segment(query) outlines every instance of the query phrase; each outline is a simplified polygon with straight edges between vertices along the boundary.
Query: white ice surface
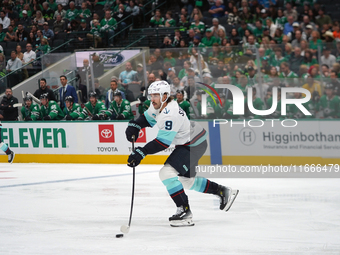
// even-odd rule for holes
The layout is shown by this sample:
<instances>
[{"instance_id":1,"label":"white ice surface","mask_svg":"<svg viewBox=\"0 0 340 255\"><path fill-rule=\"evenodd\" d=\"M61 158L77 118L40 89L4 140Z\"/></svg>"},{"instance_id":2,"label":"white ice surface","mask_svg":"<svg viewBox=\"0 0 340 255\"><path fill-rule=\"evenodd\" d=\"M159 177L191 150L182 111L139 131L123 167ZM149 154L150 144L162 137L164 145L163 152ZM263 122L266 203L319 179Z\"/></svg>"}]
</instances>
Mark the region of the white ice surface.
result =
<instances>
[{"instance_id":1,"label":"white ice surface","mask_svg":"<svg viewBox=\"0 0 340 255\"><path fill-rule=\"evenodd\" d=\"M124 165L41 164L0 164L0 254L61 254L65 255L82 254L172 254L297 254L340 254L340 179L215 179L215 181L241 190L231 210L226 213L218 210L218 200L214 196L191 191L187 192L196 225L192 227L182 228L169 227L168 218L177 210L158 177L159 165L142 165L137 167L135 204L131 228L128 234L121 239L114 238L121 226L128 223L131 193L132 170Z\"/></svg>"}]
</instances>

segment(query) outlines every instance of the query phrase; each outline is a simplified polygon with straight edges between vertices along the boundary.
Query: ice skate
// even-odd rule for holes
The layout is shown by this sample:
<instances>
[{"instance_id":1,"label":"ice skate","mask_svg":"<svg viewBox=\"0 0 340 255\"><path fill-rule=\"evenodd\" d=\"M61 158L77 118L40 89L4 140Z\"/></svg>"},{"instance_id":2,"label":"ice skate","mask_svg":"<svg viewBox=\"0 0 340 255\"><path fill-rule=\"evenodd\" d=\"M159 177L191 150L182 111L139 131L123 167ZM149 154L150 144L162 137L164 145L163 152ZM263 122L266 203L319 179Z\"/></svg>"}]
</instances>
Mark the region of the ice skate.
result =
<instances>
[{"instance_id":1,"label":"ice skate","mask_svg":"<svg viewBox=\"0 0 340 255\"><path fill-rule=\"evenodd\" d=\"M179 227L194 226L194 222L192 220L193 215L188 205L186 206L181 206L177 208L176 214L175 214L169 218L170 224L170 226L175 227Z\"/></svg>"},{"instance_id":2,"label":"ice skate","mask_svg":"<svg viewBox=\"0 0 340 255\"><path fill-rule=\"evenodd\" d=\"M220 209L224 211L228 211L232 205L237 196L239 192L239 190L234 190L229 187L222 186L220 185L218 189L218 193L217 194L220 198L221 200L220 205Z\"/></svg>"},{"instance_id":3,"label":"ice skate","mask_svg":"<svg viewBox=\"0 0 340 255\"><path fill-rule=\"evenodd\" d=\"M8 162L11 163L13 162L15 155L15 154L12 150L10 154L8 154Z\"/></svg>"}]
</instances>

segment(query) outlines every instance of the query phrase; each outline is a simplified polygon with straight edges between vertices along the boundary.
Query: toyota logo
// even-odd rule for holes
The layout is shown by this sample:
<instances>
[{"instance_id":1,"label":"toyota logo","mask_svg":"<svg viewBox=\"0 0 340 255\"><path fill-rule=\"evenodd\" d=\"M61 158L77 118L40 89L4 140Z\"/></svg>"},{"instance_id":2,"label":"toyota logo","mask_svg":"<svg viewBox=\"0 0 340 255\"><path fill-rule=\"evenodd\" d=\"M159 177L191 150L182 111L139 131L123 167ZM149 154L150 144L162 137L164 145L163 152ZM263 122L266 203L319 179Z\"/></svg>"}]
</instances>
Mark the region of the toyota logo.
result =
<instances>
[{"instance_id":1,"label":"toyota logo","mask_svg":"<svg viewBox=\"0 0 340 255\"><path fill-rule=\"evenodd\" d=\"M112 131L108 129L103 129L101 132L101 136L104 138L110 138L112 135Z\"/></svg>"},{"instance_id":2,"label":"toyota logo","mask_svg":"<svg viewBox=\"0 0 340 255\"><path fill-rule=\"evenodd\" d=\"M140 130L138 138L142 138L144 136L144 132L141 130Z\"/></svg>"}]
</instances>

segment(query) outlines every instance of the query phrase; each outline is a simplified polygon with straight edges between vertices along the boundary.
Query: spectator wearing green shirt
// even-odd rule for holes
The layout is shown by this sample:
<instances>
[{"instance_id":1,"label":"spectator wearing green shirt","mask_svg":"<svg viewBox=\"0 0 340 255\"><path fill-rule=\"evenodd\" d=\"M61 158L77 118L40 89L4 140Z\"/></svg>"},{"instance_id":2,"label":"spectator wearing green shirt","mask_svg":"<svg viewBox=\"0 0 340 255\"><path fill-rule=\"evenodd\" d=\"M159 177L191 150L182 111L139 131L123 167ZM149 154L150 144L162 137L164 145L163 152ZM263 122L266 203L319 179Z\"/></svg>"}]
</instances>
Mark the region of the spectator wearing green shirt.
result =
<instances>
[{"instance_id":1,"label":"spectator wearing green shirt","mask_svg":"<svg viewBox=\"0 0 340 255\"><path fill-rule=\"evenodd\" d=\"M298 75L292 71L291 71L288 63L286 62L284 62L280 64L281 72L279 76L280 79L282 83L284 83L286 87L296 87L294 86L298 85Z\"/></svg>"},{"instance_id":2,"label":"spectator wearing green shirt","mask_svg":"<svg viewBox=\"0 0 340 255\"><path fill-rule=\"evenodd\" d=\"M245 32L248 28L249 30L248 25L243 19L240 24L240 27L238 29L238 33L241 38L242 38L245 36Z\"/></svg>"},{"instance_id":3,"label":"spectator wearing green shirt","mask_svg":"<svg viewBox=\"0 0 340 255\"><path fill-rule=\"evenodd\" d=\"M209 53L208 59L208 63L213 65L217 65L219 61L223 61L224 55L220 50L220 47L218 43L214 43L212 46L212 52Z\"/></svg>"},{"instance_id":4,"label":"spectator wearing green shirt","mask_svg":"<svg viewBox=\"0 0 340 255\"><path fill-rule=\"evenodd\" d=\"M322 40L320 39L320 35L318 31L313 31L311 35L312 35L312 38L309 43L309 47L311 51L314 55L316 55L318 51L318 48L319 46L322 47Z\"/></svg>"},{"instance_id":5,"label":"spectator wearing green shirt","mask_svg":"<svg viewBox=\"0 0 340 255\"><path fill-rule=\"evenodd\" d=\"M323 14L325 13L325 9L323 5L319 10L318 12L319 16L316 19L316 23L319 27L323 27L324 24L328 24L330 25L332 24L332 20L331 20L330 16Z\"/></svg>"},{"instance_id":6,"label":"spectator wearing green shirt","mask_svg":"<svg viewBox=\"0 0 340 255\"><path fill-rule=\"evenodd\" d=\"M339 118L340 116L339 105L340 107L340 100L338 96L335 93L333 84L326 84L325 89L325 95L321 96L320 100L317 106L317 110L322 112L322 118L328 118L330 119L335 118Z\"/></svg>"},{"instance_id":7,"label":"spectator wearing green shirt","mask_svg":"<svg viewBox=\"0 0 340 255\"><path fill-rule=\"evenodd\" d=\"M203 39L202 37L202 41L201 41L204 45L208 47L212 47L214 43L218 43L218 39L217 38L213 36L213 33L211 29L209 27L206 31L205 35L206 35Z\"/></svg>"},{"instance_id":8,"label":"spectator wearing green shirt","mask_svg":"<svg viewBox=\"0 0 340 255\"><path fill-rule=\"evenodd\" d=\"M91 15L92 15L90 10L87 7L87 3L85 2L84 1L81 5L81 10L79 10L78 15L79 18L84 19L91 17Z\"/></svg>"},{"instance_id":9,"label":"spectator wearing green shirt","mask_svg":"<svg viewBox=\"0 0 340 255\"><path fill-rule=\"evenodd\" d=\"M305 49L305 54L304 58L302 62L302 66L303 65L309 66L307 67L309 68L314 65L318 63L317 59L316 61L316 56L313 55L309 49L307 49L306 51Z\"/></svg>"},{"instance_id":10,"label":"spectator wearing green shirt","mask_svg":"<svg viewBox=\"0 0 340 255\"><path fill-rule=\"evenodd\" d=\"M92 22L92 26L90 31L91 32L87 34L87 39L88 37L89 41L94 41L94 47L97 48L98 44L101 44L102 40L100 30L100 25L98 20L96 19L95 18Z\"/></svg>"},{"instance_id":11,"label":"spectator wearing green shirt","mask_svg":"<svg viewBox=\"0 0 340 255\"><path fill-rule=\"evenodd\" d=\"M255 37L260 38L262 37L264 29L263 24L261 20L257 20L256 22L256 26L254 30L252 31Z\"/></svg>"},{"instance_id":12,"label":"spectator wearing green shirt","mask_svg":"<svg viewBox=\"0 0 340 255\"><path fill-rule=\"evenodd\" d=\"M110 38L115 35L115 30L117 27L117 22L112 16L111 18L111 13L108 9L106 12L105 10L105 16L100 23L101 28L100 29L101 32L108 42L109 46L113 46L113 38Z\"/></svg>"},{"instance_id":13,"label":"spectator wearing green shirt","mask_svg":"<svg viewBox=\"0 0 340 255\"><path fill-rule=\"evenodd\" d=\"M172 17L172 13L171 11L167 11L165 16L166 18L165 23L165 27L176 27L176 22Z\"/></svg>"},{"instance_id":14,"label":"spectator wearing green shirt","mask_svg":"<svg viewBox=\"0 0 340 255\"><path fill-rule=\"evenodd\" d=\"M3 30L3 24L0 24L0 42L3 42L6 35L5 31L4 33Z\"/></svg>"},{"instance_id":15,"label":"spectator wearing green shirt","mask_svg":"<svg viewBox=\"0 0 340 255\"><path fill-rule=\"evenodd\" d=\"M183 67L182 71L181 69L178 75L178 78L181 80L183 77L188 75L187 72L190 67L191 69L191 62L189 61L184 61Z\"/></svg>"},{"instance_id":16,"label":"spectator wearing green shirt","mask_svg":"<svg viewBox=\"0 0 340 255\"><path fill-rule=\"evenodd\" d=\"M278 9L277 13L278 17L276 18L275 25L277 25L277 27L282 27L282 29L287 22L287 18L285 15L284 17L283 10L281 9L282 8Z\"/></svg>"},{"instance_id":17,"label":"spectator wearing green shirt","mask_svg":"<svg viewBox=\"0 0 340 255\"><path fill-rule=\"evenodd\" d=\"M32 10L31 12L29 4L25 4L23 9L19 14L19 18L23 18L24 17L23 15L23 11L26 11L27 16L30 17L32 16Z\"/></svg>"},{"instance_id":18,"label":"spectator wearing green shirt","mask_svg":"<svg viewBox=\"0 0 340 255\"><path fill-rule=\"evenodd\" d=\"M156 10L155 13L155 15L151 18L150 23L150 27L164 27L165 21L163 17L162 18L160 10Z\"/></svg>"},{"instance_id":19,"label":"spectator wearing green shirt","mask_svg":"<svg viewBox=\"0 0 340 255\"><path fill-rule=\"evenodd\" d=\"M281 63L287 61L282 55L282 49L280 47L276 47L274 50L275 55L271 57L269 62L271 66L273 66L277 68L278 70L279 68Z\"/></svg>"},{"instance_id":20,"label":"spectator wearing green shirt","mask_svg":"<svg viewBox=\"0 0 340 255\"><path fill-rule=\"evenodd\" d=\"M188 51L189 54L195 54L192 51L193 48L199 49L201 54L201 55L205 55L206 53L206 47L201 41L201 37L199 35L195 35L193 41L190 45ZM195 55L197 52L197 56L198 54L196 49Z\"/></svg>"},{"instance_id":21,"label":"spectator wearing green shirt","mask_svg":"<svg viewBox=\"0 0 340 255\"><path fill-rule=\"evenodd\" d=\"M194 29L195 33L198 34L203 34L205 29L205 24L202 22L201 22L198 14L195 14L194 17L194 22L191 23L190 29Z\"/></svg>"},{"instance_id":22,"label":"spectator wearing green shirt","mask_svg":"<svg viewBox=\"0 0 340 255\"><path fill-rule=\"evenodd\" d=\"M78 12L78 9L75 8L75 5L73 1L72 0L69 4L70 9L68 10L67 10L65 18L71 21L72 20L77 18L79 10Z\"/></svg>"},{"instance_id":23,"label":"spectator wearing green shirt","mask_svg":"<svg viewBox=\"0 0 340 255\"><path fill-rule=\"evenodd\" d=\"M54 13L57 9L57 3L56 5L55 0L49 0L49 8L53 10Z\"/></svg>"},{"instance_id":24,"label":"spectator wearing green shirt","mask_svg":"<svg viewBox=\"0 0 340 255\"><path fill-rule=\"evenodd\" d=\"M172 56L173 54L171 50L166 50L165 54L166 56L164 59L164 63L169 62L170 62L172 67L176 66L176 59Z\"/></svg>"},{"instance_id":25,"label":"spectator wearing green shirt","mask_svg":"<svg viewBox=\"0 0 340 255\"><path fill-rule=\"evenodd\" d=\"M236 84L236 85L240 90L241 88L241 90L246 97L247 93L247 90L249 86L248 83L248 79L245 75L241 75L238 80L239 84Z\"/></svg>"},{"instance_id":26,"label":"spectator wearing green shirt","mask_svg":"<svg viewBox=\"0 0 340 255\"><path fill-rule=\"evenodd\" d=\"M37 56L38 58L41 55L43 55L50 52L51 48L49 45L48 40L46 38L42 38L41 40L41 44L38 46L36 50Z\"/></svg>"},{"instance_id":27,"label":"spectator wearing green shirt","mask_svg":"<svg viewBox=\"0 0 340 255\"><path fill-rule=\"evenodd\" d=\"M113 7L113 6L115 2L115 0L107 0L101 1L95 0L94 5L103 5L103 9L106 10L107 10ZM118 2L117 0L117 5L115 6L118 6Z\"/></svg>"}]
</instances>

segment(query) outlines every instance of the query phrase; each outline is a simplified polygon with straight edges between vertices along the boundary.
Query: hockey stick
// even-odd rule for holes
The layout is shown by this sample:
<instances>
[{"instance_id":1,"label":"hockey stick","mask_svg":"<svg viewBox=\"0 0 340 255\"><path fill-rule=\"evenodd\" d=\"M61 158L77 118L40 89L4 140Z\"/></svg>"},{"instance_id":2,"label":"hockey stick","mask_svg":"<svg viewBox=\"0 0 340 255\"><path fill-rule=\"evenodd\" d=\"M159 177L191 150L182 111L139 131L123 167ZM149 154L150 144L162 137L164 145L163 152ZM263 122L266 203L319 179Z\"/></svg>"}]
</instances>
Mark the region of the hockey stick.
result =
<instances>
[{"instance_id":1,"label":"hockey stick","mask_svg":"<svg viewBox=\"0 0 340 255\"><path fill-rule=\"evenodd\" d=\"M31 96L34 101L40 105L41 105L41 101L32 94L29 92L27 92L27 95Z\"/></svg>"},{"instance_id":2,"label":"hockey stick","mask_svg":"<svg viewBox=\"0 0 340 255\"><path fill-rule=\"evenodd\" d=\"M127 226L126 225L122 225L120 231L126 234L130 231L129 230L131 225L132 214L133 210L134 197L135 181L135 167L133 167L133 174L132 189L131 206L130 211L129 222ZM132 151L134 151L134 147L135 137L133 134L132 139Z\"/></svg>"}]
</instances>

